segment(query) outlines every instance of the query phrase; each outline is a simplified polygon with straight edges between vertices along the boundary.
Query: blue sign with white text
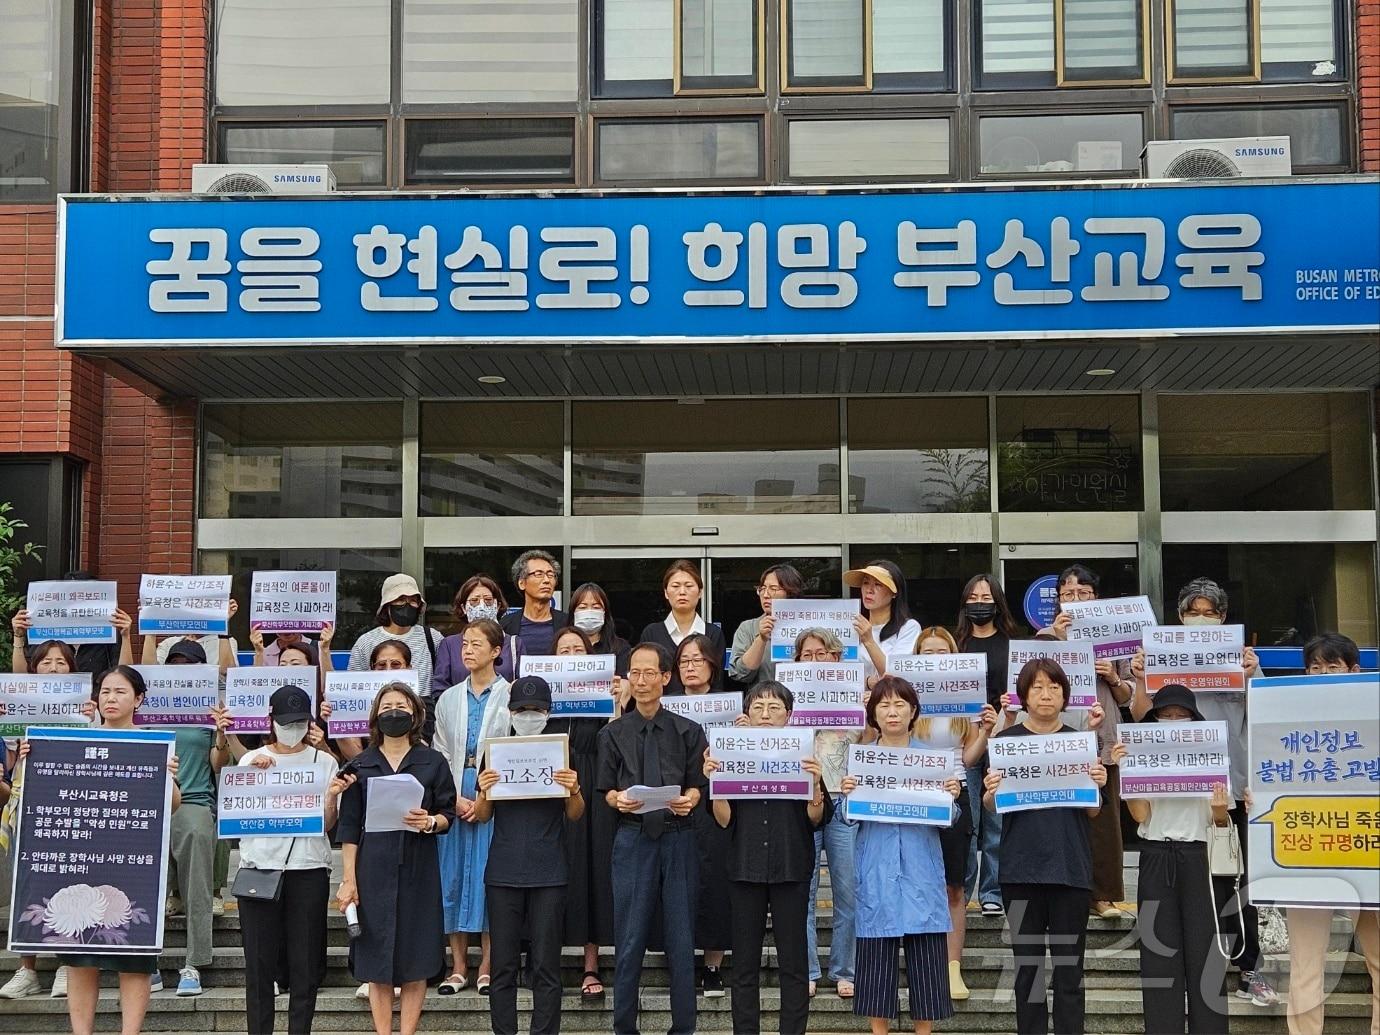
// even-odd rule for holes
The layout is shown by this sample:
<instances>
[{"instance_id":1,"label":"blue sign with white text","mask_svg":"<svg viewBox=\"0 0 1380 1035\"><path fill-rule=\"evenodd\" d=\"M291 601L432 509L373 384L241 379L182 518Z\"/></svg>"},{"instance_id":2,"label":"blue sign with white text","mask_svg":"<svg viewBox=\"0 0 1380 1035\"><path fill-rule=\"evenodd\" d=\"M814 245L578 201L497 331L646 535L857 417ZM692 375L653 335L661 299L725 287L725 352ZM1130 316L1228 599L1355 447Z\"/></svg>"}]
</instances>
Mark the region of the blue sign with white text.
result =
<instances>
[{"instance_id":1,"label":"blue sign with white text","mask_svg":"<svg viewBox=\"0 0 1380 1035\"><path fill-rule=\"evenodd\" d=\"M429 341L743 341L980 339L1300 330L1373 330L1380 326L1380 244L1375 233L1342 230L1380 225L1380 179L1356 176L1322 182L1086 184L799 193L780 191L656 194L360 195L136 199L69 197L62 203L58 344Z\"/></svg>"}]
</instances>

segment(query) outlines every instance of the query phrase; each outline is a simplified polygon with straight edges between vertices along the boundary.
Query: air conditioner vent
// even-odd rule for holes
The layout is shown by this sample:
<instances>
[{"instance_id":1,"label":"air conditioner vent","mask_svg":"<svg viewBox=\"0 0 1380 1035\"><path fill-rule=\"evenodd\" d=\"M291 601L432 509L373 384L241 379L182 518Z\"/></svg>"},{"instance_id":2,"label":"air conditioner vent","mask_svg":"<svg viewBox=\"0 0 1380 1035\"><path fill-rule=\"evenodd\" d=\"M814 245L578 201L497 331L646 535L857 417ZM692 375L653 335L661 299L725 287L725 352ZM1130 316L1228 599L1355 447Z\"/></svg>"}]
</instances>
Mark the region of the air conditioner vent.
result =
<instances>
[{"instance_id":1,"label":"air conditioner vent","mask_svg":"<svg viewBox=\"0 0 1380 1035\"><path fill-rule=\"evenodd\" d=\"M1287 136L1214 139L1148 141L1142 154L1146 177L1152 179L1209 179L1289 176L1292 172L1290 140Z\"/></svg>"},{"instance_id":2,"label":"air conditioner vent","mask_svg":"<svg viewBox=\"0 0 1380 1035\"><path fill-rule=\"evenodd\" d=\"M324 164L296 165L254 165L198 164L192 168L191 191L195 194L320 194L335 191L335 179L330 167Z\"/></svg>"},{"instance_id":3,"label":"air conditioner vent","mask_svg":"<svg viewBox=\"0 0 1380 1035\"><path fill-rule=\"evenodd\" d=\"M1238 177L1242 175L1240 168L1224 154L1215 150L1196 148L1182 153L1169 162L1164 171L1164 177L1179 179L1222 178Z\"/></svg>"}]
</instances>

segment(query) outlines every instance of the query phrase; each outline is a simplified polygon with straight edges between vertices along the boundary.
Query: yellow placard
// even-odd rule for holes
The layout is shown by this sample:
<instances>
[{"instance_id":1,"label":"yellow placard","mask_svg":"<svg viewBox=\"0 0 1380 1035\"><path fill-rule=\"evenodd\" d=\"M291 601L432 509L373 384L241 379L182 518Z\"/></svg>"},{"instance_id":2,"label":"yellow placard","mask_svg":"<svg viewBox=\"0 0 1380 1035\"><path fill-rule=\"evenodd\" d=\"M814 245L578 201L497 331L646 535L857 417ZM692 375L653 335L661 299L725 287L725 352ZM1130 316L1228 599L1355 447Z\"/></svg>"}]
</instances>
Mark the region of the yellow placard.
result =
<instances>
[{"instance_id":1,"label":"yellow placard","mask_svg":"<svg viewBox=\"0 0 1380 1035\"><path fill-rule=\"evenodd\" d=\"M1272 825L1271 847L1274 860L1279 867L1318 869L1380 869L1380 798L1361 796L1316 796L1288 795L1277 798L1268 812L1251 822Z\"/></svg>"}]
</instances>

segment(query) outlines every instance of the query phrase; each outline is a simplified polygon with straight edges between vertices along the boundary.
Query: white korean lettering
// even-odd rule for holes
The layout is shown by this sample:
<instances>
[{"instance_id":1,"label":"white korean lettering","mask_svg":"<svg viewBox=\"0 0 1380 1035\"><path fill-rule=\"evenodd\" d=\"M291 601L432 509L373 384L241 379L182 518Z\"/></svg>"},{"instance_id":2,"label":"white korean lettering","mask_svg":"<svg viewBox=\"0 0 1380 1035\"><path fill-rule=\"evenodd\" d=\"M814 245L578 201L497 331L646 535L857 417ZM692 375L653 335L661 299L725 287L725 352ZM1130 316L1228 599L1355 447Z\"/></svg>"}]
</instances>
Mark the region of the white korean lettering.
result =
<instances>
[{"instance_id":1,"label":"white korean lettering","mask_svg":"<svg viewBox=\"0 0 1380 1035\"><path fill-rule=\"evenodd\" d=\"M433 312L440 306L435 298L414 295L384 296L381 285L373 280L390 278L402 270L404 245L413 256L407 263L407 270L417 278L417 291L435 291L437 286L437 232L434 226L426 225L421 227L416 238L409 241L404 233L390 232L386 226L375 224L367 234L355 234L353 240L356 250L356 263L358 270L371 280L361 285L360 294L361 307L370 312Z\"/></svg>"},{"instance_id":2,"label":"white korean lettering","mask_svg":"<svg viewBox=\"0 0 1380 1035\"><path fill-rule=\"evenodd\" d=\"M897 235L898 260L902 265L924 267L953 266L975 266L977 262L976 225L973 220L963 220L954 228L920 228L910 221L899 223ZM981 276L977 270L925 269L920 271L895 273L893 281L897 287L925 287L928 307L944 307L948 301L948 289L956 287L971 287L980 284ZM946 246L928 248L923 245Z\"/></svg>"},{"instance_id":3,"label":"white korean lettering","mask_svg":"<svg viewBox=\"0 0 1380 1035\"><path fill-rule=\"evenodd\" d=\"M591 284L617 280L617 242L614 230L607 227L546 227L541 232L541 240L558 246L544 249L539 262L539 270L545 279L554 283L566 283L569 287L569 292L545 292L537 294L536 305L542 309L611 309L620 307L621 299L617 292L591 292Z\"/></svg>"},{"instance_id":4,"label":"white korean lettering","mask_svg":"<svg viewBox=\"0 0 1380 1035\"><path fill-rule=\"evenodd\" d=\"M1023 257L1029 269L1044 268L1046 260L1044 251L1038 243L1025 235L1023 223L1020 219L1007 220L1002 245L987 257L986 264L990 269L999 269L1013 262L1018 255ZM1002 271L995 276L994 296L997 303L1003 305L1032 305L1067 304L1073 301L1073 291L1059 288L1021 289L1015 288L1013 274ZM1061 216L1052 220L1050 230L1050 278L1053 283L1068 283L1070 279L1070 260L1082 247L1071 235L1069 219Z\"/></svg>"},{"instance_id":5,"label":"white korean lettering","mask_svg":"<svg viewBox=\"0 0 1380 1035\"><path fill-rule=\"evenodd\" d=\"M847 220L838 227L837 259L839 271L830 271L830 228L823 224L788 224L780 226L777 233L778 261L782 267L793 270L810 269L818 272L793 272L786 275L780 288L782 300L791 308L845 308L856 300L858 292L856 277L844 271L857 269L857 257L866 250L867 242L857 234L855 223ZM803 252L800 247L803 242L806 246Z\"/></svg>"},{"instance_id":6,"label":"white korean lettering","mask_svg":"<svg viewBox=\"0 0 1380 1035\"><path fill-rule=\"evenodd\" d=\"M1226 249L1247 249L1257 244L1261 236L1261 225L1255 216L1242 213L1188 216L1179 224L1178 233L1180 243L1192 252L1177 257L1175 264L1190 271L1180 276L1180 284L1187 288L1210 287L1226 287L1240 289L1242 301L1259 301L1262 296L1261 277L1250 268L1265 263L1264 253L1259 251L1234 251Z\"/></svg>"},{"instance_id":7,"label":"white korean lettering","mask_svg":"<svg viewBox=\"0 0 1380 1035\"><path fill-rule=\"evenodd\" d=\"M319 249L320 241L317 231L308 227L253 227L244 231L240 239L240 248L244 256L235 266L241 277L240 308L247 312L316 312L320 310L318 274L323 264L313 257Z\"/></svg>"},{"instance_id":8,"label":"white korean lettering","mask_svg":"<svg viewBox=\"0 0 1380 1035\"><path fill-rule=\"evenodd\" d=\"M1113 274L1113 255L1109 252L1098 252L1094 258L1094 285L1082 288L1081 297L1086 301L1156 301L1169 298L1168 286L1149 283L1159 276L1163 268L1165 253L1165 230L1162 220L1152 217L1092 217L1084 221L1084 229L1091 234L1141 235L1145 240L1144 260L1134 251L1122 251L1117 259L1117 274Z\"/></svg>"},{"instance_id":9,"label":"white korean lettering","mask_svg":"<svg viewBox=\"0 0 1380 1035\"><path fill-rule=\"evenodd\" d=\"M507 267L497 246L484 240L481 228L472 225L465 228L459 247L444 259L446 268L452 270L451 281L457 286L450 292L450 305L458 311L525 311L529 310L527 270L529 266L528 250L529 240L526 226L512 226L509 231ZM468 270L476 261L482 269Z\"/></svg>"},{"instance_id":10,"label":"white korean lettering","mask_svg":"<svg viewBox=\"0 0 1380 1035\"><path fill-rule=\"evenodd\" d=\"M710 284L721 284L733 277L738 268L740 248L744 240L742 232L725 230L719 223L713 222L706 225L703 230L686 232L682 238L687 248L687 264L689 272L698 281ZM767 240L765 224L755 221L748 228L747 271L748 289L746 294L741 290L729 288L685 291L682 298L687 306L741 306L746 299L750 308L761 309L767 306ZM717 253L717 261L710 262L711 251Z\"/></svg>"},{"instance_id":11,"label":"white korean lettering","mask_svg":"<svg viewBox=\"0 0 1380 1035\"><path fill-rule=\"evenodd\" d=\"M199 313L228 312L228 288L223 280L209 279L230 273L227 231L217 228L159 228L150 230L149 238L152 243L171 245L169 258L149 261L145 268L150 275L175 278L157 280L150 284L148 298L149 309L154 312L167 313L195 312ZM205 254L200 256L193 254L197 245L205 246Z\"/></svg>"}]
</instances>

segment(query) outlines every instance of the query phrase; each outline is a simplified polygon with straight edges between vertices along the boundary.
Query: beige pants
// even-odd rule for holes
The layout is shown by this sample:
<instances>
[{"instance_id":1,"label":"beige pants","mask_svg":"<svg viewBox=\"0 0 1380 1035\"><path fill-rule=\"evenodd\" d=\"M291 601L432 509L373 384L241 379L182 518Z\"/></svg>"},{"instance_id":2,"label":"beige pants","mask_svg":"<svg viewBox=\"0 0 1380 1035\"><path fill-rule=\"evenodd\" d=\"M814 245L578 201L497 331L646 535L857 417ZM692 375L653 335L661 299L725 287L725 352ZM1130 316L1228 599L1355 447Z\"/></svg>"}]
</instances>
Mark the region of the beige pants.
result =
<instances>
[{"instance_id":1,"label":"beige pants","mask_svg":"<svg viewBox=\"0 0 1380 1035\"><path fill-rule=\"evenodd\" d=\"M1285 911L1289 940L1290 970L1290 987L1287 1006L1289 1035L1322 1035L1324 1030L1325 967L1333 915L1332 910L1291 908ZM1365 959L1372 983L1372 1008L1371 1035L1380 1035L1380 910L1346 911L1355 926L1355 942Z\"/></svg>"}]
</instances>

